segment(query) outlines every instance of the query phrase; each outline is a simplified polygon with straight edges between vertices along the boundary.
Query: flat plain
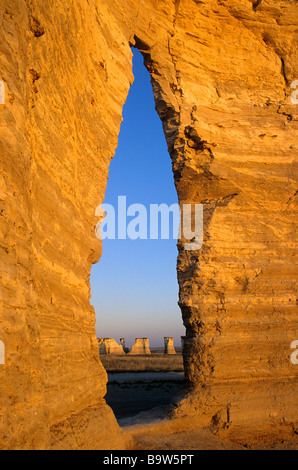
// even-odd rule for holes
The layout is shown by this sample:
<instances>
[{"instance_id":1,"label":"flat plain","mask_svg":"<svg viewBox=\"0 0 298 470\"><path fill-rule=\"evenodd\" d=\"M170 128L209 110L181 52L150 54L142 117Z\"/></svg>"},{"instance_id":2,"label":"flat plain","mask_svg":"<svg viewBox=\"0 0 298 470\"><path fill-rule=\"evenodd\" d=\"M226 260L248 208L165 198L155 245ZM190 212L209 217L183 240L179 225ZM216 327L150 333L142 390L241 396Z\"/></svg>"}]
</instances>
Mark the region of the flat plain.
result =
<instances>
[{"instance_id":1,"label":"flat plain","mask_svg":"<svg viewBox=\"0 0 298 470\"><path fill-rule=\"evenodd\" d=\"M143 372L147 371L154 372L184 372L183 362L183 358L181 354L171 355L166 355L158 353L152 353L154 354L143 356L131 356L127 355L123 356L111 355L101 355L100 358L103 365L107 372Z\"/></svg>"}]
</instances>

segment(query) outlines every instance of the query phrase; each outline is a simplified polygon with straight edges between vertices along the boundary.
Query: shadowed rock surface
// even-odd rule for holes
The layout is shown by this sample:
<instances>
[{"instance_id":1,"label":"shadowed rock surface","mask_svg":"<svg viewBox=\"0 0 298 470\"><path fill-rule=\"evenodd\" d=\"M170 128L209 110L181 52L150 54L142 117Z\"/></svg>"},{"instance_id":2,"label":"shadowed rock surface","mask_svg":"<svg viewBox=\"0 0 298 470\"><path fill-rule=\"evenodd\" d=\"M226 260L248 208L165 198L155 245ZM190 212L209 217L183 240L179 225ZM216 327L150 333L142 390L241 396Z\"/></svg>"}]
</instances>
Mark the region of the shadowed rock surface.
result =
<instances>
[{"instance_id":1,"label":"shadowed rock surface","mask_svg":"<svg viewBox=\"0 0 298 470\"><path fill-rule=\"evenodd\" d=\"M12 0L0 0L1 78L5 86L5 104L0 106L1 133L0 150L0 214L1 260L0 339L5 345L5 366L1 365L0 448L5 449L73 448L120 449L133 445L128 435L122 432L105 400L107 375L98 358L94 311L90 304L90 268L100 258L101 246L94 234L96 207L104 200L109 164L116 150L124 103L133 80L131 45L140 50L151 75L156 104L168 144L179 200L204 204L204 243L201 251L184 251L184 241L179 242L178 271L181 310L186 330L184 357L187 392L172 411L172 420L190 426L213 426L217 431L246 440L293 436L297 429L297 365L290 363L291 343L298 338L296 273L297 167L297 106L291 102L291 84L298 76L297 2L292 0L139 0L68 0L63 2Z\"/></svg>"},{"instance_id":2,"label":"shadowed rock surface","mask_svg":"<svg viewBox=\"0 0 298 470\"><path fill-rule=\"evenodd\" d=\"M123 347L117 343L114 339L106 338L100 338L99 340L98 338L99 350L99 354L106 355L106 354L111 355L124 355L125 353Z\"/></svg>"},{"instance_id":3,"label":"shadowed rock surface","mask_svg":"<svg viewBox=\"0 0 298 470\"><path fill-rule=\"evenodd\" d=\"M183 387L184 377L184 373L162 372L142 372L134 373L130 373L112 373L108 374L107 394L105 398L108 404L112 409L118 421L119 420L125 418L131 417L143 411L149 410L159 406L168 406L173 396Z\"/></svg>"}]
</instances>

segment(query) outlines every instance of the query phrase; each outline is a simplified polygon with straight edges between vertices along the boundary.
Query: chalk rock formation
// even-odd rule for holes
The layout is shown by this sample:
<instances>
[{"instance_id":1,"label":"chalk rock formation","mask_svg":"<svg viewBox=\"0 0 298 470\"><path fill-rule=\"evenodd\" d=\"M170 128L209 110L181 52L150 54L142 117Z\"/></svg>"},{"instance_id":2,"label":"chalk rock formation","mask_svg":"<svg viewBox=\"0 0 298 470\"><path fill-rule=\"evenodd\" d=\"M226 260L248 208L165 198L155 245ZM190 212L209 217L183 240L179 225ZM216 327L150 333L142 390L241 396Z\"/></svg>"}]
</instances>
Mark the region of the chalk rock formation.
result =
<instances>
[{"instance_id":1,"label":"chalk rock formation","mask_svg":"<svg viewBox=\"0 0 298 470\"><path fill-rule=\"evenodd\" d=\"M150 355L151 353L149 346L149 339L147 338L136 338L134 343L129 353L127 354L132 355Z\"/></svg>"},{"instance_id":2,"label":"chalk rock formation","mask_svg":"<svg viewBox=\"0 0 298 470\"><path fill-rule=\"evenodd\" d=\"M124 352L126 353L130 352L129 351L128 347L127 349L125 344L126 343L125 338L120 338L120 343L122 347Z\"/></svg>"},{"instance_id":3,"label":"chalk rock formation","mask_svg":"<svg viewBox=\"0 0 298 470\"><path fill-rule=\"evenodd\" d=\"M174 348L174 338L172 337L164 337L164 354L172 355L176 354L176 352Z\"/></svg>"},{"instance_id":4,"label":"chalk rock formation","mask_svg":"<svg viewBox=\"0 0 298 470\"><path fill-rule=\"evenodd\" d=\"M122 346L117 343L114 339L106 338L101 338L103 339L98 339L99 347L99 353L105 355L124 355L125 353Z\"/></svg>"},{"instance_id":5,"label":"chalk rock formation","mask_svg":"<svg viewBox=\"0 0 298 470\"><path fill-rule=\"evenodd\" d=\"M95 209L104 200L109 164L115 152L124 104L132 81L132 45L140 49L152 79L157 111L162 121L171 159L179 200L204 204L204 244L200 251L186 251L184 241L179 242L178 275L183 320L187 331L184 352L186 380L192 387L176 409L178 415L200 425L209 424L239 436L264 434L268 439L297 429L297 366L290 362L291 343L298 338L296 273L297 249L295 236L297 229L297 110L291 86L298 77L297 1L289 0L114 0L52 2L48 1L2 0L0 6L0 79L5 85L5 104L0 106L1 133L0 148L0 237L1 241L0 312L0 339L5 344L6 362L0 369L1 396L0 417L0 445L1 449L22 448L123 448L126 444L112 412L104 401L107 376L99 360L94 311L90 304L90 268L100 258L101 246L93 232L96 224Z\"/></svg>"}]
</instances>

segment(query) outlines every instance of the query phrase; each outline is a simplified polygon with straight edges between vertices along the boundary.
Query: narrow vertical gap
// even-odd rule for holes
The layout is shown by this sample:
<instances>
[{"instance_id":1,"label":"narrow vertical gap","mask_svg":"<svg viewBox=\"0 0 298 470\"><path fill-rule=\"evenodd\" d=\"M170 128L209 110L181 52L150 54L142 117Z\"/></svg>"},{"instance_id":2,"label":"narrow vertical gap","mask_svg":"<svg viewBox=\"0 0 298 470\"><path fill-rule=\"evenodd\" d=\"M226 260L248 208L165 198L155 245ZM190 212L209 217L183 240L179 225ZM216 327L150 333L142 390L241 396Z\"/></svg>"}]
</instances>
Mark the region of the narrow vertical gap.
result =
<instances>
[{"instance_id":1,"label":"narrow vertical gap","mask_svg":"<svg viewBox=\"0 0 298 470\"><path fill-rule=\"evenodd\" d=\"M130 351L136 338L148 337L151 357L126 355L100 355L109 375L107 402L111 405L118 419L124 418L160 405L164 406L181 386L184 377L181 350L181 338L185 333L178 303L178 286L176 270L177 248L177 240L173 238L173 222L170 223L169 239L161 239L161 226L158 239L150 240L150 204L165 204L169 207L173 204L178 204L170 160L161 122L155 110L154 98L150 80L150 76L143 63L143 57L137 49L132 49L134 53L133 70L135 79L123 111L123 119L116 154L110 166L110 173L104 202L111 205L115 210L115 239L103 239L103 253L99 263L92 268L91 278L92 296L91 302L94 306L97 319L96 332L98 338L110 338L120 345L120 338L125 338L125 347ZM147 239L118 239L118 217L119 196L125 197L127 208L132 204L141 204L147 209ZM164 337L168 345L168 337L173 337L177 355L164 355ZM119 378L111 373L126 369L131 372ZM140 376L142 368L151 368L151 377ZM127 216L127 228L134 217ZM133 373L138 373L138 381ZM137 230L144 232L138 225Z\"/></svg>"}]
</instances>

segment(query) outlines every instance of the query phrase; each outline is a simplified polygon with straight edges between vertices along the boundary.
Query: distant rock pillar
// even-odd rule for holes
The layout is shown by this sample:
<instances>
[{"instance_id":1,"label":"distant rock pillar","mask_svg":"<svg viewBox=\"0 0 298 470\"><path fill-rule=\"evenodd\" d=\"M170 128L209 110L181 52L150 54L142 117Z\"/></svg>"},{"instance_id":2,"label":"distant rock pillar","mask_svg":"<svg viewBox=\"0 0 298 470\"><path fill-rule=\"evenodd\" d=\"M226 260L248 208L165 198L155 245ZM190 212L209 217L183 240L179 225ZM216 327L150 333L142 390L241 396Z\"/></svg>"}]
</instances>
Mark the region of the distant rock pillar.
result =
<instances>
[{"instance_id":1,"label":"distant rock pillar","mask_svg":"<svg viewBox=\"0 0 298 470\"><path fill-rule=\"evenodd\" d=\"M137 338L136 337L135 342L131 349L129 353L131 355L150 355L151 353L149 346L149 339L147 338Z\"/></svg>"},{"instance_id":2,"label":"distant rock pillar","mask_svg":"<svg viewBox=\"0 0 298 470\"><path fill-rule=\"evenodd\" d=\"M124 352L126 353L127 352L126 349L125 342L125 338L120 338L120 343L122 347Z\"/></svg>"},{"instance_id":3,"label":"distant rock pillar","mask_svg":"<svg viewBox=\"0 0 298 470\"><path fill-rule=\"evenodd\" d=\"M122 346L117 343L114 339L108 338L100 338L99 340L98 338L99 348L99 354L107 355L123 355L124 353Z\"/></svg>"},{"instance_id":4,"label":"distant rock pillar","mask_svg":"<svg viewBox=\"0 0 298 470\"><path fill-rule=\"evenodd\" d=\"M172 355L176 354L176 352L174 348L174 338L172 337L164 337L164 354Z\"/></svg>"},{"instance_id":5,"label":"distant rock pillar","mask_svg":"<svg viewBox=\"0 0 298 470\"><path fill-rule=\"evenodd\" d=\"M143 338L143 344L144 350L144 354L151 354L151 353L149 345L149 339L147 338Z\"/></svg>"},{"instance_id":6,"label":"distant rock pillar","mask_svg":"<svg viewBox=\"0 0 298 470\"><path fill-rule=\"evenodd\" d=\"M107 354L106 342L105 340L107 339L103 338L98 338L99 350L99 354L103 355Z\"/></svg>"}]
</instances>

